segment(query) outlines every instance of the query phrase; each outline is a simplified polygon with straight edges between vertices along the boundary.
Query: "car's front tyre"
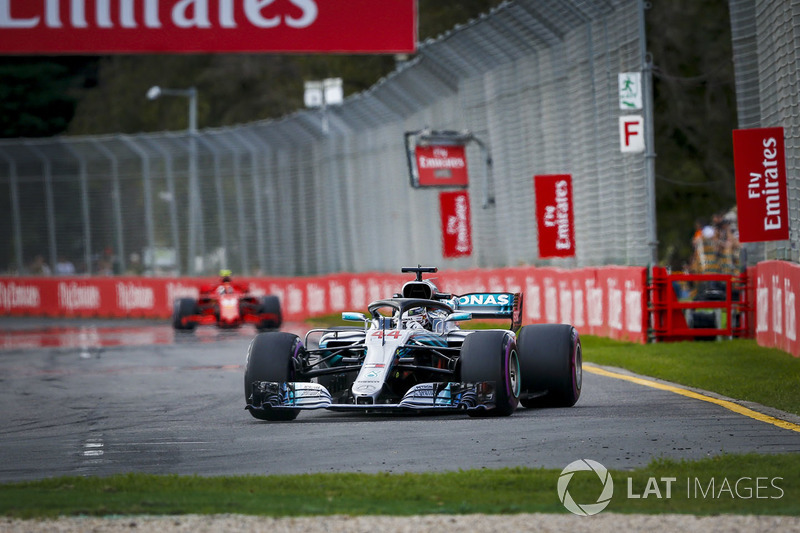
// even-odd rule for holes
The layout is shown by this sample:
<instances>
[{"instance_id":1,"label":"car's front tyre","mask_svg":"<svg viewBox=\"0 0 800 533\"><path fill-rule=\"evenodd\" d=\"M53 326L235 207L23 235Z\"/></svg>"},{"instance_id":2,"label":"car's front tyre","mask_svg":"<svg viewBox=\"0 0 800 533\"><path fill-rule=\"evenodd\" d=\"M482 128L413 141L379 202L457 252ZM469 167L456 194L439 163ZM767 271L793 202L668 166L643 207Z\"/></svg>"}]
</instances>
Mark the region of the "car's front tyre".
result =
<instances>
[{"instance_id":1,"label":"car's front tyre","mask_svg":"<svg viewBox=\"0 0 800 533\"><path fill-rule=\"evenodd\" d=\"M477 331L465 337L459 361L461 382L495 382L495 408L490 410L471 409L467 412L471 416L507 416L512 414L518 406L520 390L520 367L516 342L512 334L504 331Z\"/></svg>"},{"instance_id":2,"label":"car's front tyre","mask_svg":"<svg viewBox=\"0 0 800 533\"><path fill-rule=\"evenodd\" d=\"M282 332L266 332L258 335L254 338L249 347L244 377L244 384L245 400L248 405L252 405L254 390L254 384L258 382L275 382L282 383L296 381L296 374L295 369L304 351L304 347L298 336L290 333ZM263 420L278 421L294 420L299 414L300 409L264 409L248 409L253 417Z\"/></svg>"},{"instance_id":3,"label":"car's front tyre","mask_svg":"<svg viewBox=\"0 0 800 533\"><path fill-rule=\"evenodd\" d=\"M192 298L181 298L174 301L172 320L173 326L175 330L184 331L192 331L197 326L196 322L184 320L188 317L199 313L197 302Z\"/></svg>"},{"instance_id":4,"label":"car's front tyre","mask_svg":"<svg viewBox=\"0 0 800 533\"><path fill-rule=\"evenodd\" d=\"M259 301L258 312L260 314L267 314L271 316L271 318L262 320L256 325L258 331L262 331L272 329L279 329L282 324L282 315L279 297L272 295L267 296L263 296Z\"/></svg>"}]
</instances>

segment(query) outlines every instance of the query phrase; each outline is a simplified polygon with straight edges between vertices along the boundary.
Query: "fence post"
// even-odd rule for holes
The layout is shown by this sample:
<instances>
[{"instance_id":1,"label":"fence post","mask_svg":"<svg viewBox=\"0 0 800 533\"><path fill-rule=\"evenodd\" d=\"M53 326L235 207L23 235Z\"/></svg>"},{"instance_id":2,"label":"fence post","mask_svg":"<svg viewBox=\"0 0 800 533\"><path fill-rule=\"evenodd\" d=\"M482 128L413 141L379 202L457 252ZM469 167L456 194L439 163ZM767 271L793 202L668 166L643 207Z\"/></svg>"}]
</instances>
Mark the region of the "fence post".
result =
<instances>
[{"instance_id":1,"label":"fence post","mask_svg":"<svg viewBox=\"0 0 800 533\"><path fill-rule=\"evenodd\" d=\"M42 162L45 185L45 203L46 217L48 232L49 263L54 268L58 260L56 236L55 231L55 225L54 202L52 186L52 167L49 158L37 147L26 140L23 144L31 150L38 159Z\"/></svg>"},{"instance_id":2,"label":"fence post","mask_svg":"<svg viewBox=\"0 0 800 533\"><path fill-rule=\"evenodd\" d=\"M87 269L87 273L91 274L92 271L91 266L92 247L90 217L90 213L87 178L87 164L84 156L75 150L68 141L60 140L63 147L77 159L79 167L79 174L81 194L81 205L84 243L84 259Z\"/></svg>"},{"instance_id":3,"label":"fence post","mask_svg":"<svg viewBox=\"0 0 800 533\"><path fill-rule=\"evenodd\" d=\"M133 139L125 136L118 137L135 153L140 157L142 168L142 175L144 198L145 220L145 225L146 237L150 255L151 265L150 263L151 272L155 271L155 245L153 216L152 195L152 189L150 167L150 158L146 151L139 146ZM180 266L178 262L179 274L180 272Z\"/></svg>"},{"instance_id":4,"label":"fence post","mask_svg":"<svg viewBox=\"0 0 800 533\"><path fill-rule=\"evenodd\" d=\"M173 167L173 160L171 154L152 139L145 139L151 147L160 153L165 163L165 169L168 191L170 195L170 231L173 247L175 251L175 261L180 271L181 260L180 245L180 238L178 225L176 199L177 197L175 190ZM190 258L190 268L186 271L193 274Z\"/></svg>"},{"instance_id":5,"label":"fence post","mask_svg":"<svg viewBox=\"0 0 800 533\"><path fill-rule=\"evenodd\" d=\"M654 123L652 72L652 58L647 51L645 24L645 12L647 8L645 0L638 0L639 22L639 40L641 56L642 81L642 88L644 100L645 159L646 172L647 206L648 244L650 248L650 264L658 264L658 246L656 222L655 175Z\"/></svg>"},{"instance_id":6,"label":"fence post","mask_svg":"<svg viewBox=\"0 0 800 533\"><path fill-rule=\"evenodd\" d=\"M112 188L112 202L114 215L116 248L119 252L120 269L123 273L127 270L126 255L123 236L123 220L121 208L121 196L119 180L119 168L117 156L103 144L96 139L90 139L91 143L101 154L109 159L111 166Z\"/></svg>"},{"instance_id":7,"label":"fence post","mask_svg":"<svg viewBox=\"0 0 800 533\"><path fill-rule=\"evenodd\" d=\"M239 234L239 247L241 267L243 271L249 263L249 256L246 237L245 211L241 181L241 167L239 157L240 154L237 146L226 138L225 135L220 135L218 141L233 153L233 170L235 190L238 236Z\"/></svg>"},{"instance_id":8,"label":"fence post","mask_svg":"<svg viewBox=\"0 0 800 533\"><path fill-rule=\"evenodd\" d=\"M14 158L7 156L4 151L0 151L0 153L8 164L10 184L9 182L12 208L12 221L14 240L14 246L18 275L24 274L24 265L23 256L19 199L18 180L16 165Z\"/></svg>"},{"instance_id":9,"label":"fence post","mask_svg":"<svg viewBox=\"0 0 800 533\"><path fill-rule=\"evenodd\" d=\"M263 222L262 195L261 186L258 169L258 148L243 132L231 131L231 133L241 141L249 151L251 158L251 175L255 209L256 237L256 244L259 268L263 274L266 270L265 259Z\"/></svg>"},{"instance_id":10,"label":"fence post","mask_svg":"<svg viewBox=\"0 0 800 533\"><path fill-rule=\"evenodd\" d=\"M214 163L214 172L215 192L217 200L217 207L219 224L220 242L223 252L222 264L224 268L229 268L228 262L227 223L224 205L223 189L222 184L220 158L218 150L210 141L198 135L195 139L211 151Z\"/></svg>"}]
</instances>

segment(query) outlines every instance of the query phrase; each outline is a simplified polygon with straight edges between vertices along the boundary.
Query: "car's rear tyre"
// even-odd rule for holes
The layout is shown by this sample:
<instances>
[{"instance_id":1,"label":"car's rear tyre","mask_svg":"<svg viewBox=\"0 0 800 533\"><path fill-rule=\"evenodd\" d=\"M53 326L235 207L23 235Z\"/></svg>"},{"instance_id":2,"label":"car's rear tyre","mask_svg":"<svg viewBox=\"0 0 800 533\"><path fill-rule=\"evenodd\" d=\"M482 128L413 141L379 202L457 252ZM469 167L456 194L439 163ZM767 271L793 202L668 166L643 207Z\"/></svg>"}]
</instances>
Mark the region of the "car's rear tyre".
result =
<instances>
[{"instance_id":1,"label":"car's rear tyre","mask_svg":"<svg viewBox=\"0 0 800 533\"><path fill-rule=\"evenodd\" d=\"M199 312L196 300L192 298L181 298L174 301L172 321L174 329L181 331L192 331L196 327L197 323L193 321L184 321L184 318L198 314Z\"/></svg>"},{"instance_id":2,"label":"car's rear tyre","mask_svg":"<svg viewBox=\"0 0 800 533\"><path fill-rule=\"evenodd\" d=\"M279 297L272 295L271 295L261 297L259 304L258 311L259 314L268 314L273 316L273 319L261 320L257 325L257 329L260 331L272 329L279 329L282 324L282 315Z\"/></svg>"},{"instance_id":3,"label":"car's rear tyre","mask_svg":"<svg viewBox=\"0 0 800 533\"><path fill-rule=\"evenodd\" d=\"M466 337L462 346L459 362L460 370L460 377L462 382L472 382L491 381L495 382L495 408L488 410L477 409L468 411L469 416L507 416L512 414L517 407L520 390L520 368L515 339L512 335L504 331L476 331Z\"/></svg>"},{"instance_id":4,"label":"car's rear tyre","mask_svg":"<svg viewBox=\"0 0 800 533\"><path fill-rule=\"evenodd\" d=\"M568 407L574 405L580 397L582 385L582 352L579 334L575 328L567 324L525 325L519 332L517 338L522 384L522 405L526 407Z\"/></svg>"},{"instance_id":5,"label":"car's rear tyre","mask_svg":"<svg viewBox=\"0 0 800 533\"><path fill-rule=\"evenodd\" d=\"M244 377L244 384L245 400L248 405L252 403L253 386L254 382L264 381L275 382L289 382L296 381L295 370L295 364L303 354L304 348L298 336L290 333L282 332L267 332L256 335L249 347ZM268 410L248 409L254 417L263 420L277 421L294 420L299 414L300 409L278 409Z\"/></svg>"}]
</instances>

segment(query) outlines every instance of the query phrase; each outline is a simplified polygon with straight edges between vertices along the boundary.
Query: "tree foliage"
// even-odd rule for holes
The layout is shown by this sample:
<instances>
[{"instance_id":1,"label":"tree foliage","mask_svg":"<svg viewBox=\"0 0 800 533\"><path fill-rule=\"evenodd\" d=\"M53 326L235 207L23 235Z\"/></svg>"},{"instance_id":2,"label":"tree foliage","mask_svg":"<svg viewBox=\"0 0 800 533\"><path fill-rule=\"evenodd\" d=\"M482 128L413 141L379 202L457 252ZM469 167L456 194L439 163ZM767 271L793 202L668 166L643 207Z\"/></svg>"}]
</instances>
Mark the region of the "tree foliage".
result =
<instances>
[{"instance_id":1,"label":"tree foliage","mask_svg":"<svg viewBox=\"0 0 800 533\"><path fill-rule=\"evenodd\" d=\"M44 137L56 135L66 130L74 114L76 105L84 90L94 84L96 59L86 57L50 57L36 58L14 57L0 60L0 138L27 137Z\"/></svg>"}]
</instances>

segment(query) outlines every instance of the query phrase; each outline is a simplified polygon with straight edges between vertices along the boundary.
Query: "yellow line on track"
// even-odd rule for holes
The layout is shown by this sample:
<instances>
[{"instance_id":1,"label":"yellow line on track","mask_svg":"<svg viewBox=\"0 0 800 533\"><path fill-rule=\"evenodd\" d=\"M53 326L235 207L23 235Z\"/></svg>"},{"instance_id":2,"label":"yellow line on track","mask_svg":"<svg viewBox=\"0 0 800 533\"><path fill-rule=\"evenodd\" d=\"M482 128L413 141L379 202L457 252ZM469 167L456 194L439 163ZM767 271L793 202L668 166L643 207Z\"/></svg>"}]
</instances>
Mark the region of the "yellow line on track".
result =
<instances>
[{"instance_id":1,"label":"yellow line on track","mask_svg":"<svg viewBox=\"0 0 800 533\"><path fill-rule=\"evenodd\" d=\"M635 383L644 386L667 391L687 397L715 404L734 412L762 422L768 423L784 429L800 432L800 425L773 417L747 408L733 402L712 397L683 388L654 381L647 379L627 375L614 372L594 366L587 366L583 365L583 370L598 375L620 379Z\"/></svg>"}]
</instances>

